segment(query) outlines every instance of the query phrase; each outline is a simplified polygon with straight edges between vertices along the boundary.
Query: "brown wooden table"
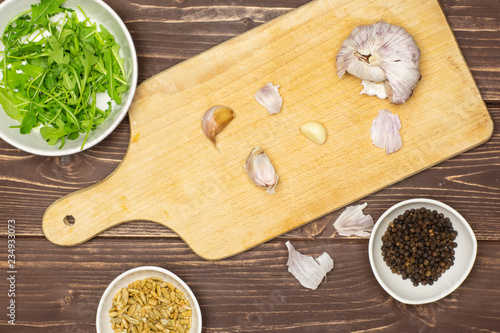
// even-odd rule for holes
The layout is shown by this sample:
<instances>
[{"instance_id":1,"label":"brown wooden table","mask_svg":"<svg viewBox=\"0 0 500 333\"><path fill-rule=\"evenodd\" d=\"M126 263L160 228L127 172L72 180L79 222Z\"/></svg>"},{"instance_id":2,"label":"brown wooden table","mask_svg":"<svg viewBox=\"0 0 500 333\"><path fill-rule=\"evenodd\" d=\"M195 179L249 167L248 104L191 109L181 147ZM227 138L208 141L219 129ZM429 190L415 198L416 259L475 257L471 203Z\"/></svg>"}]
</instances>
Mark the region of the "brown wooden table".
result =
<instances>
[{"instance_id":1,"label":"brown wooden table","mask_svg":"<svg viewBox=\"0 0 500 333\"><path fill-rule=\"evenodd\" d=\"M419 306L404 305L391 298L376 281L368 263L368 239L339 237L331 226L341 211L334 212L296 230L229 259L213 262L201 260L175 233L153 223L136 221L109 230L92 240L76 247L65 248L54 245L45 239L41 225L43 212L57 198L100 181L115 169L125 154L129 138L129 123L127 119L102 143L82 153L56 158L32 156L0 140L0 332L95 332L95 314L100 297L109 283L124 270L143 265L156 265L169 269L184 279L197 296L202 310L204 332L429 332L500 331L500 132L497 128L487 143L367 197L360 201L369 203L366 211L376 219L393 204L409 198L426 197L442 201L457 209L469 222L478 239L478 253L474 268L465 282L449 296L435 303ZM138 51L140 81L233 37L308 2L308 0L253 1L233 0L105 0L122 18L130 30ZM439 0L496 125L500 128L500 0ZM287 270L285 240L291 240L299 251L316 256L327 250L335 260L335 268L318 290L312 291L301 287ZM16 326L8 325L8 319L7 246L8 220L16 220Z\"/></svg>"}]
</instances>

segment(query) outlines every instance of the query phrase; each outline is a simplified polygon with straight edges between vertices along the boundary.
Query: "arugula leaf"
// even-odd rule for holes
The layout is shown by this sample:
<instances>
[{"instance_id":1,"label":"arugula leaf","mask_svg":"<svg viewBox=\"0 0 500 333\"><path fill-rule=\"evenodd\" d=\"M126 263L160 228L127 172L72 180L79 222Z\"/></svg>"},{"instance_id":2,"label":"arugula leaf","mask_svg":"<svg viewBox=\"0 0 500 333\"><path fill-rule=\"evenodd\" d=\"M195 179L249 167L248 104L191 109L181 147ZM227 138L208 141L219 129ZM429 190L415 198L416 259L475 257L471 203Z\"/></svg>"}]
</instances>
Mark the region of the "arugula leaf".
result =
<instances>
[{"instance_id":1,"label":"arugula leaf","mask_svg":"<svg viewBox=\"0 0 500 333\"><path fill-rule=\"evenodd\" d=\"M21 134L28 134L30 133L32 128L34 127L37 122L37 117L34 109L33 104L31 104L29 110L25 116L21 124L20 130Z\"/></svg>"},{"instance_id":2,"label":"arugula leaf","mask_svg":"<svg viewBox=\"0 0 500 333\"><path fill-rule=\"evenodd\" d=\"M82 150L88 138L89 134L94 122L94 120L96 109L96 95L94 91L92 94L92 102L90 114L90 118L88 122L86 133L86 135L83 143L81 148Z\"/></svg>"},{"instance_id":3,"label":"arugula leaf","mask_svg":"<svg viewBox=\"0 0 500 333\"><path fill-rule=\"evenodd\" d=\"M26 35L30 31L32 26L31 21L31 17L23 13L17 17L12 20L8 25L2 36L2 41L6 46L10 46L13 42Z\"/></svg>"},{"instance_id":4,"label":"arugula leaf","mask_svg":"<svg viewBox=\"0 0 500 333\"><path fill-rule=\"evenodd\" d=\"M71 78L69 74L67 72L63 74L63 78L62 83L63 87L67 89L68 90L72 90L75 88L76 84L76 80L75 78Z\"/></svg>"},{"instance_id":5,"label":"arugula leaf","mask_svg":"<svg viewBox=\"0 0 500 333\"><path fill-rule=\"evenodd\" d=\"M48 68L48 64L43 60L39 58L33 58L35 59L31 59L30 62L32 65L37 67L41 70L47 69Z\"/></svg>"},{"instance_id":6,"label":"arugula leaf","mask_svg":"<svg viewBox=\"0 0 500 333\"><path fill-rule=\"evenodd\" d=\"M119 56L119 52L120 46L119 44L114 44L111 48L111 49L114 59L119 67L119 73L125 73L124 66L124 59Z\"/></svg>"},{"instance_id":7,"label":"arugula leaf","mask_svg":"<svg viewBox=\"0 0 500 333\"><path fill-rule=\"evenodd\" d=\"M101 24L99 26L99 34L103 40L114 40L114 37L109 31L106 27Z\"/></svg>"},{"instance_id":8,"label":"arugula leaf","mask_svg":"<svg viewBox=\"0 0 500 333\"><path fill-rule=\"evenodd\" d=\"M66 0L43 0L37 5L31 5L32 11L32 16L31 23L44 26L48 24L48 16L56 14L61 12L64 10L60 7Z\"/></svg>"},{"instance_id":9,"label":"arugula leaf","mask_svg":"<svg viewBox=\"0 0 500 333\"><path fill-rule=\"evenodd\" d=\"M7 89L3 87L0 87L0 102L2 105L4 110L8 116L20 122L24 121L18 106L20 103L19 99L14 95L13 91Z\"/></svg>"},{"instance_id":10,"label":"arugula leaf","mask_svg":"<svg viewBox=\"0 0 500 333\"><path fill-rule=\"evenodd\" d=\"M87 49L83 49L83 54L80 54L79 58L83 66L83 75L82 84L85 85L87 81L89 75L91 71L91 67L95 65L99 60L98 58L89 51Z\"/></svg>"},{"instance_id":11,"label":"arugula leaf","mask_svg":"<svg viewBox=\"0 0 500 333\"><path fill-rule=\"evenodd\" d=\"M116 90L116 84L114 75L113 70L113 57L110 48L106 48L104 52L104 60L106 65L108 84L108 94L117 104L121 104L121 99L119 95Z\"/></svg>"},{"instance_id":12,"label":"arugula leaf","mask_svg":"<svg viewBox=\"0 0 500 333\"><path fill-rule=\"evenodd\" d=\"M58 68L55 70L46 72L47 74L45 78L44 83L45 88L49 91L51 91L57 87L59 80L58 82L59 75L63 72L63 68Z\"/></svg>"},{"instance_id":13,"label":"arugula leaf","mask_svg":"<svg viewBox=\"0 0 500 333\"><path fill-rule=\"evenodd\" d=\"M13 89L20 89L22 85L24 85L28 80L29 82L30 76L26 74L24 74L20 69L19 71L12 68L5 71L7 79L7 86Z\"/></svg>"},{"instance_id":14,"label":"arugula leaf","mask_svg":"<svg viewBox=\"0 0 500 333\"><path fill-rule=\"evenodd\" d=\"M49 56L48 59L48 63L49 67L54 61L57 64L69 64L69 58L65 53L61 43L59 41L57 37L53 35L51 35L48 40L51 47L47 52Z\"/></svg>"},{"instance_id":15,"label":"arugula leaf","mask_svg":"<svg viewBox=\"0 0 500 333\"><path fill-rule=\"evenodd\" d=\"M22 70L23 73L34 79L43 74L45 69L39 66L28 63L25 64L18 67L20 68L18 69Z\"/></svg>"},{"instance_id":16,"label":"arugula leaf","mask_svg":"<svg viewBox=\"0 0 500 333\"><path fill-rule=\"evenodd\" d=\"M40 129L40 132L44 140L50 145L56 145L60 139L70 134L63 127L62 129L51 126L45 126Z\"/></svg>"}]
</instances>

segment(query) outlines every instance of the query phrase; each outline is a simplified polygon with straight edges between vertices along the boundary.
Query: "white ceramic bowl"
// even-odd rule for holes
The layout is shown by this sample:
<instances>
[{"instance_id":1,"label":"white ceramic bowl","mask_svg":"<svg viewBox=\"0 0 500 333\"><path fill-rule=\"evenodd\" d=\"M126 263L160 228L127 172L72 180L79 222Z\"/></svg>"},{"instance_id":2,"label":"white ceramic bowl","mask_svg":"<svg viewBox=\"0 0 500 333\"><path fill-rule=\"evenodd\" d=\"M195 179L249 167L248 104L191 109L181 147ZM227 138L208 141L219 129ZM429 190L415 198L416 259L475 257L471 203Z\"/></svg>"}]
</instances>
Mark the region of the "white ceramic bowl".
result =
<instances>
[{"instance_id":1,"label":"white ceramic bowl","mask_svg":"<svg viewBox=\"0 0 500 333\"><path fill-rule=\"evenodd\" d=\"M202 333L202 320L200 307L193 293L186 283L173 273L163 268L152 266L144 266L132 269L123 273L113 280L102 295L97 311L96 322L96 329L97 333L114 333L110 319L108 312L112 305L112 299L120 289L126 287L132 282L146 278L153 277L158 277L162 279L166 282L170 282L177 288L182 291L192 307L192 325L190 333Z\"/></svg>"},{"instance_id":2,"label":"white ceramic bowl","mask_svg":"<svg viewBox=\"0 0 500 333\"><path fill-rule=\"evenodd\" d=\"M136 87L138 74L137 56L132 39L125 25L118 15L102 0L67 0L62 7L77 9L80 5L93 22L104 25L114 36L120 47L120 54L125 60L124 65L127 80L130 85L129 90L123 95L121 104L114 106L111 114L98 128L90 133L84 148L87 149L97 144L109 135L119 124L125 116L132 102ZM67 140L63 148L59 149L60 143L53 146L48 145L42 137L38 129L33 129L30 134L21 135L18 128L10 128L10 126L19 126L18 122L7 115L0 105L0 137L10 144L29 153L46 156L61 156L79 152L85 136L82 132L77 140ZM7 0L0 4L0 32L4 31L8 22L18 14L30 9L31 4L38 3L38 0ZM4 50L4 45L0 42L0 50Z\"/></svg>"},{"instance_id":3,"label":"white ceramic bowl","mask_svg":"<svg viewBox=\"0 0 500 333\"><path fill-rule=\"evenodd\" d=\"M385 291L398 301L408 304L422 304L434 302L452 293L465 280L472 268L476 257L477 249L477 242L471 227L459 213L449 206L438 201L429 199L411 199L397 204L388 209L377 221L371 234L369 244L369 259L374 275ZM382 237L387 229L389 223L409 209L422 207L442 213L451 220L453 227L458 233L455 241L458 245L455 249L455 257L454 264L432 285L420 285L415 287L409 279L403 280L401 275L394 274L386 264L381 253Z\"/></svg>"}]
</instances>

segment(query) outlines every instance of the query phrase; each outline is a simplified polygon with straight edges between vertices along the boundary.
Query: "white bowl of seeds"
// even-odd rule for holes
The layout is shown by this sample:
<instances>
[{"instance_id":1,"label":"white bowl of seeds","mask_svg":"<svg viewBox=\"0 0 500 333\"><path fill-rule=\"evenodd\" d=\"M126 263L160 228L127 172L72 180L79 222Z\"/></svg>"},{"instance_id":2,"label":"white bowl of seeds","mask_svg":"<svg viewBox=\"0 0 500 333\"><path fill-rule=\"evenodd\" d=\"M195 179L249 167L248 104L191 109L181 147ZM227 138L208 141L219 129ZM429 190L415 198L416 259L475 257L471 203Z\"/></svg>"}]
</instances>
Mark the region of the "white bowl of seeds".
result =
<instances>
[{"instance_id":1,"label":"white bowl of seeds","mask_svg":"<svg viewBox=\"0 0 500 333\"><path fill-rule=\"evenodd\" d=\"M163 268L152 266L144 266L132 269L123 273L113 280L102 295L97 311L96 322L96 333L139 332L147 331L157 332L202 333L202 319L199 305L191 289L178 276Z\"/></svg>"}]
</instances>

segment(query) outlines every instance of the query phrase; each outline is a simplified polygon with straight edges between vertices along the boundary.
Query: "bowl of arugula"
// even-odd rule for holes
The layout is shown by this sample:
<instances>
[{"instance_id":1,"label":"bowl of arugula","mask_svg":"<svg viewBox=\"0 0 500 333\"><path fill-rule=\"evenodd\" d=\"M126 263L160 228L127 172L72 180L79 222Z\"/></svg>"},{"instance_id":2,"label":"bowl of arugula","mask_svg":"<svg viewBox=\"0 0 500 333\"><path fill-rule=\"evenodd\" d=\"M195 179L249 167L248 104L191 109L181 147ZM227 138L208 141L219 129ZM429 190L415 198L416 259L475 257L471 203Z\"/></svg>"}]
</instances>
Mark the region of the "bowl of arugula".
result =
<instances>
[{"instance_id":1,"label":"bowl of arugula","mask_svg":"<svg viewBox=\"0 0 500 333\"><path fill-rule=\"evenodd\" d=\"M122 20L107 4L100 0L7 0L0 4L0 31L2 31L0 47L0 137L12 145L29 153L46 156L62 156L88 149L101 141L111 133L124 118L132 102L137 83L137 57L131 36Z\"/></svg>"}]
</instances>

